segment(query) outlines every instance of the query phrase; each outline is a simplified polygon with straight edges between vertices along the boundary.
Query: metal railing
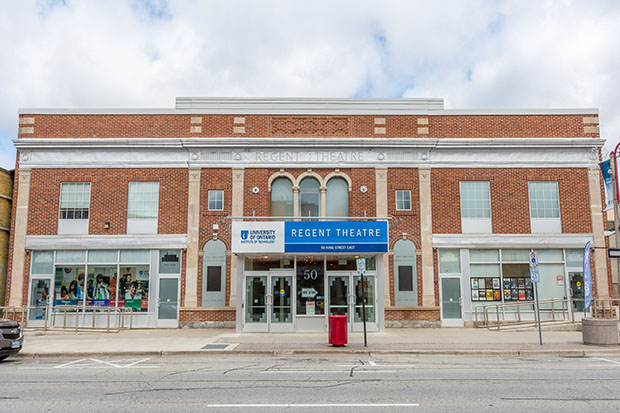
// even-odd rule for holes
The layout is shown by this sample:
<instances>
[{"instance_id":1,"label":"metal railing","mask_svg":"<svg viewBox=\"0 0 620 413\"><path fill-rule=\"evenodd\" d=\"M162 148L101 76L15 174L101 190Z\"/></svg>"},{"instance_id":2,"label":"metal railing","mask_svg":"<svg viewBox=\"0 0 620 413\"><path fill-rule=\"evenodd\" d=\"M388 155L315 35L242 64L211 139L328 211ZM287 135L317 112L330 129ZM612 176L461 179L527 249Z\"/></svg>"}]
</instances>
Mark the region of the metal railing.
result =
<instances>
[{"instance_id":1,"label":"metal railing","mask_svg":"<svg viewBox=\"0 0 620 413\"><path fill-rule=\"evenodd\" d=\"M521 301L517 302L494 304L485 304L474 308L474 325L477 327L485 327L490 330L493 329L499 330L503 327L510 327L531 325L535 325L538 321L535 309L535 301ZM539 301L541 316L541 323L551 323L556 322L575 323L575 317L574 302L583 301L578 299L548 299Z\"/></svg>"},{"instance_id":2,"label":"metal railing","mask_svg":"<svg viewBox=\"0 0 620 413\"><path fill-rule=\"evenodd\" d=\"M7 318L20 322L23 328L38 328L44 331L58 329L64 330L71 329L76 332L86 330L92 331L119 332L120 330L133 328L134 308L73 305L48 306L8 306L0 307L0 318Z\"/></svg>"}]
</instances>

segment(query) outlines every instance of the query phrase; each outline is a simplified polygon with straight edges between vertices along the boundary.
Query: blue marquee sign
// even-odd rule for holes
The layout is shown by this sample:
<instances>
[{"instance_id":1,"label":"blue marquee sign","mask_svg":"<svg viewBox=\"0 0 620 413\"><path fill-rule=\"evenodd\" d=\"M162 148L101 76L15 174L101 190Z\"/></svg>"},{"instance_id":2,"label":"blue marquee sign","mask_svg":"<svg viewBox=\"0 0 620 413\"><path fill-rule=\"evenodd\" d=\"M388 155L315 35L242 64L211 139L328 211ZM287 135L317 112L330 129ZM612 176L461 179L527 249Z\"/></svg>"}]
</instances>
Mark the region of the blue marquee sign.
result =
<instances>
[{"instance_id":1,"label":"blue marquee sign","mask_svg":"<svg viewBox=\"0 0 620 413\"><path fill-rule=\"evenodd\" d=\"M290 253L298 252L323 253L379 253L388 252L388 223L383 221L295 221L286 221L284 226L285 234L284 240L285 252Z\"/></svg>"}]
</instances>

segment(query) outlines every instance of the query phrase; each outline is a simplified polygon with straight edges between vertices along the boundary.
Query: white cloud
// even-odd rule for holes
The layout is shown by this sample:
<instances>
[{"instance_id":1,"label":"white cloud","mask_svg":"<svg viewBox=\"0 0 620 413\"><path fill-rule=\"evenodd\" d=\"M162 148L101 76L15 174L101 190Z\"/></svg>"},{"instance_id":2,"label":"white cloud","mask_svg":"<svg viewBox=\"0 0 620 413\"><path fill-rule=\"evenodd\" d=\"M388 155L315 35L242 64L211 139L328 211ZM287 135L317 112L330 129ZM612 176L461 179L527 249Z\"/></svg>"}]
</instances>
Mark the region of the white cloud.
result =
<instances>
[{"instance_id":1,"label":"white cloud","mask_svg":"<svg viewBox=\"0 0 620 413\"><path fill-rule=\"evenodd\" d=\"M0 90L0 166L12 168L14 155L8 141L16 136L18 107L173 107L175 96L373 96L444 97L449 108L566 107L600 107L602 136L613 146L620 138L620 45L620 3L613 0L571 1L383 1L316 1L310 2L237 0L225 2L143 0L94 2L88 1L26 1L4 2L0 20L0 77L3 81Z\"/></svg>"}]
</instances>

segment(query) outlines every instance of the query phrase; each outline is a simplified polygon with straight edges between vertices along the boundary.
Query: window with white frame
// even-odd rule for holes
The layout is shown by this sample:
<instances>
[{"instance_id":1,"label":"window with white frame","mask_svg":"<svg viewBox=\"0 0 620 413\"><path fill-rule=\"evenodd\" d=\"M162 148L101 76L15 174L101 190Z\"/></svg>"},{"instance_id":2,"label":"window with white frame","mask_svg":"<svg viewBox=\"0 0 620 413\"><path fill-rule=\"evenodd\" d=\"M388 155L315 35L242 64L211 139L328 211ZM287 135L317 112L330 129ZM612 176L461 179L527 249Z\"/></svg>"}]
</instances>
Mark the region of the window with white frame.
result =
<instances>
[{"instance_id":1,"label":"window with white frame","mask_svg":"<svg viewBox=\"0 0 620 413\"><path fill-rule=\"evenodd\" d=\"M60 206L60 219L73 220L86 220L89 216L90 192L90 183L86 182L70 182L66 183L61 183Z\"/></svg>"},{"instance_id":2,"label":"window with white frame","mask_svg":"<svg viewBox=\"0 0 620 413\"><path fill-rule=\"evenodd\" d=\"M128 219L157 219L158 215L159 186L159 182L130 182L129 185L128 210Z\"/></svg>"},{"instance_id":3,"label":"window with white frame","mask_svg":"<svg viewBox=\"0 0 620 413\"><path fill-rule=\"evenodd\" d=\"M529 189L529 197L531 218L560 218L560 213L558 183L555 181L532 181L528 183Z\"/></svg>"},{"instance_id":4,"label":"window with white frame","mask_svg":"<svg viewBox=\"0 0 620 413\"><path fill-rule=\"evenodd\" d=\"M223 190L209 190L208 193L208 209L211 210L223 210L223 200L224 194Z\"/></svg>"},{"instance_id":5,"label":"window with white frame","mask_svg":"<svg viewBox=\"0 0 620 413\"><path fill-rule=\"evenodd\" d=\"M462 218L491 218L490 188L489 181L462 181L460 184L461 210Z\"/></svg>"},{"instance_id":6,"label":"window with white frame","mask_svg":"<svg viewBox=\"0 0 620 413\"><path fill-rule=\"evenodd\" d=\"M411 191L409 190L397 190L396 193L396 210L411 210Z\"/></svg>"}]
</instances>

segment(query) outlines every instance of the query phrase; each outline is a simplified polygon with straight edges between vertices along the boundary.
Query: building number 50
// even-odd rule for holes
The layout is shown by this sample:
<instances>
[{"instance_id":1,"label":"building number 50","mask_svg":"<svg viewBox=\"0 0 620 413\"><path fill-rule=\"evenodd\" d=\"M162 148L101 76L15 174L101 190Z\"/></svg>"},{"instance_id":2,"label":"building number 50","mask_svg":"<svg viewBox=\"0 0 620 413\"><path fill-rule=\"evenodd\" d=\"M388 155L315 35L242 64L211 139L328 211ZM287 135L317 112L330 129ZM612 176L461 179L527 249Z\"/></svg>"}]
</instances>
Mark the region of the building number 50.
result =
<instances>
[{"instance_id":1,"label":"building number 50","mask_svg":"<svg viewBox=\"0 0 620 413\"><path fill-rule=\"evenodd\" d=\"M306 280L313 279L311 280L316 280L318 276L317 270L313 269L311 270L304 270L304 275L305 273L304 279Z\"/></svg>"}]
</instances>

